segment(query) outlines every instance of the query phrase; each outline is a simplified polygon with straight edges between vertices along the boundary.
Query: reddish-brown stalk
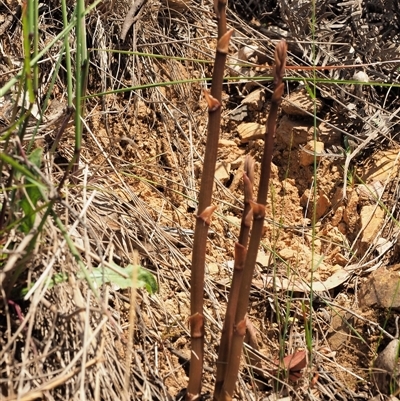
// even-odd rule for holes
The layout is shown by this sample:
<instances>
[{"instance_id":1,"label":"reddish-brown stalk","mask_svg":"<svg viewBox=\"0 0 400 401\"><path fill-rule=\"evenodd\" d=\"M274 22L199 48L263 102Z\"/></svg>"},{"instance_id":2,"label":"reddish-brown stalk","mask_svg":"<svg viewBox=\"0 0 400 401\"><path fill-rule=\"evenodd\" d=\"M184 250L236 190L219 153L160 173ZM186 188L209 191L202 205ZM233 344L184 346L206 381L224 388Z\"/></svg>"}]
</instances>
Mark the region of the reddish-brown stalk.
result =
<instances>
[{"instance_id":1,"label":"reddish-brown stalk","mask_svg":"<svg viewBox=\"0 0 400 401\"><path fill-rule=\"evenodd\" d=\"M236 310L246 254L247 245L250 231L252 216L252 211L250 203L253 199L254 167L254 160L248 155L245 161L245 172L243 176L244 186L244 205L238 242L235 245L235 259L233 276L224 323L221 339L217 364L216 381L214 395L214 401L219 399L225 375L233 332L233 326Z\"/></svg>"},{"instance_id":2,"label":"reddish-brown stalk","mask_svg":"<svg viewBox=\"0 0 400 401\"><path fill-rule=\"evenodd\" d=\"M235 318L232 341L226 372L220 399L228 401L232 399L239 368L241 355L246 328L246 313L248 308L250 288L259 246L262 236L264 221L271 169L274 136L276 128L276 123L279 105L282 97L284 87L283 78L285 70L287 45L285 41L280 41L277 46L275 52L274 85L274 91L272 97L270 110L267 122L267 133L265 138L263 158L261 164L261 171L257 202L251 202L253 213L253 225L242 278Z\"/></svg>"},{"instance_id":3,"label":"reddish-brown stalk","mask_svg":"<svg viewBox=\"0 0 400 401\"><path fill-rule=\"evenodd\" d=\"M207 234L212 214L215 209L211 204L220 128L222 88L225 64L228 51L229 41L233 31L226 32L226 0L215 0L214 5L218 21L218 40L212 80L211 93L205 92L209 112L208 131L200 189L198 210L196 221L192 257L191 280L191 315L190 319L191 337L191 356L189 378L186 399L188 401L194 400L200 397L202 380L204 352L204 319L203 312L204 280Z\"/></svg>"}]
</instances>

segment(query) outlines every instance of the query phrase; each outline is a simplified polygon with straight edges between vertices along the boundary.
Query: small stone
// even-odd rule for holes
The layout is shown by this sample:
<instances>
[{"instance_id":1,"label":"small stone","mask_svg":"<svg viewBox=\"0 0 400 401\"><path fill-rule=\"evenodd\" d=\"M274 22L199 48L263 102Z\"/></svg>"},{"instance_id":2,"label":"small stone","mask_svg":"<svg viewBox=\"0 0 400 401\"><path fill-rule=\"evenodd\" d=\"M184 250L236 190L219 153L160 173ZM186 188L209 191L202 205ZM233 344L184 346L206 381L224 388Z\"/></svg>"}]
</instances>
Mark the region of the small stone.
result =
<instances>
[{"instance_id":1,"label":"small stone","mask_svg":"<svg viewBox=\"0 0 400 401\"><path fill-rule=\"evenodd\" d=\"M281 119L276 131L277 140L289 147L297 146L305 143L313 138L314 130L314 126L311 124L305 124L304 121L298 120L292 120L287 116L283 116Z\"/></svg>"},{"instance_id":2,"label":"small stone","mask_svg":"<svg viewBox=\"0 0 400 401\"><path fill-rule=\"evenodd\" d=\"M260 139L264 138L266 132L266 128L265 125L260 124L251 122L253 123L241 123L237 128L241 142L242 143L246 143L252 140Z\"/></svg>"},{"instance_id":3,"label":"small stone","mask_svg":"<svg viewBox=\"0 0 400 401\"><path fill-rule=\"evenodd\" d=\"M248 116L247 105L243 105L241 106L229 113L228 117L230 121L240 122L242 121Z\"/></svg>"},{"instance_id":4,"label":"small stone","mask_svg":"<svg viewBox=\"0 0 400 401\"><path fill-rule=\"evenodd\" d=\"M364 310L377 307L379 308L400 310L400 291L398 291L398 283L400 279L400 275L398 271L394 271L392 265L392 269L388 269L385 267L381 267L372 273L370 275L360 286L360 290L358 295L359 303Z\"/></svg>"},{"instance_id":5,"label":"small stone","mask_svg":"<svg viewBox=\"0 0 400 401\"><path fill-rule=\"evenodd\" d=\"M365 173L362 178L363 182L371 183L377 181L385 182L389 177L393 178L397 176L399 168L398 150L394 149L389 149L391 150L380 151L375 154L365 167Z\"/></svg>"},{"instance_id":6,"label":"small stone","mask_svg":"<svg viewBox=\"0 0 400 401\"><path fill-rule=\"evenodd\" d=\"M334 262L338 265L344 267L348 263L348 259L343 256L342 254L338 253L337 253L334 258Z\"/></svg>"},{"instance_id":7,"label":"small stone","mask_svg":"<svg viewBox=\"0 0 400 401\"><path fill-rule=\"evenodd\" d=\"M240 218L236 216L228 216L227 215L226 220L235 227L240 227L241 223L241 218Z\"/></svg>"},{"instance_id":8,"label":"small stone","mask_svg":"<svg viewBox=\"0 0 400 401\"><path fill-rule=\"evenodd\" d=\"M299 161L302 166L308 166L313 164L314 162L314 154L311 153L315 153L317 154L325 152L324 151L324 143L317 141L309 141L300 152ZM317 161L321 160L319 156L316 157Z\"/></svg>"},{"instance_id":9,"label":"small stone","mask_svg":"<svg viewBox=\"0 0 400 401\"><path fill-rule=\"evenodd\" d=\"M230 163L222 162L218 163L217 164L215 172L215 178L219 180L222 184L224 184L230 179L230 175L231 167Z\"/></svg>"},{"instance_id":10,"label":"small stone","mask_svg":"<svg viewBox=\"0 0 400 401\"><path fill-rule=\"evenodd\" d=\"M229 147L236 147L236 145L235 141L226 139L220 139L218 145L218 147L222 148Z\"/></svg>"},{"instance_id":11,"label":"small stone","mask_svg":"<svg viewBox=\"0 0 400 401\"><path fill-rule=\"evenodd\" d=\"M319 113L322 108L322 101L318 99L315 99L315 103L313 100L305 89L304 89L291 93L283 99L282 104L282 108L285 113L289 115L300 116L313 116L314 112Z\"/></svg>"},{"instance_id":12,"label":"small stone","mask_svg":"<svg viewBox=\"0 0 400 401\"><path fill-rule=\"evenodd\" d=\"M266 253L262 250L258 252L256 262L262 266L264 267L269 265L270 261L270 254L264 254Z\"/></svg>"},{"instance_id":13,"label":"small stone","mask_svg":"<svg viewBox=\"0 0 400 401\"><path fill-rule=\"evenodd\" d=\"M285 248L278 252L278 255L284 260L289 260L295 258L297 254L297 252L289 248Z\"/></svg>"},{"instance_id":14,"label":"small stone","mask_svg":"<svg viewBox=\"0 0 400 401\"><path fill-rule=\"evenodd\" d=\"M384 220L384 212L382 208L378 206L372 205L366 205L362 207L360 215L361 227L362 232L361 236L359 249L359 253L363 253L375 240Z\"/></svg>"},{"instance_id":15,"label":"small stone","mask_svg":"<svg viewBox=\"0 0 400 401\"><path fill-rule=\"evenodd\" d=\"M326 122L321 122L321 123L318 127L318 140L319 140L324 143L327 148L330 148L332 145L341 146L342 137L342 133L336 128L330 124Z\"/></svg>"},{"instance_id":16,"label":"small stone","mask_svg":"<svg viewBox=\"0 0 400 401\"><path fill-rule=\"evenodd\" d=\"M208 271L210 275L218 275L219 273L219 267L217 263L210 263L206 266L208 267Z\"/></svg>"},{"instance_id":17,"label":"small stone","mask_svg":"<svg viewBox=\"0 0 400 401\"><path fill-rule=\"evenodd\" d=\"M261 110L264 104L265 98L265 91L260 88L255 90L250 93L243 99L241 103L247 105L248 105L249 109L259 111Z\"/></svg>"},{"instance_id":18,"label":"small stone","mask_svg":"<svg viewBox=\"0 0 400 401\"><path fill-rule=\"evenodd\" d=\"M324 194L320 194L317 200L316 209L316 218L319 219L325 215L329 209L331 205L331 203L328 197Z\"/></svg>"}]
</instances>

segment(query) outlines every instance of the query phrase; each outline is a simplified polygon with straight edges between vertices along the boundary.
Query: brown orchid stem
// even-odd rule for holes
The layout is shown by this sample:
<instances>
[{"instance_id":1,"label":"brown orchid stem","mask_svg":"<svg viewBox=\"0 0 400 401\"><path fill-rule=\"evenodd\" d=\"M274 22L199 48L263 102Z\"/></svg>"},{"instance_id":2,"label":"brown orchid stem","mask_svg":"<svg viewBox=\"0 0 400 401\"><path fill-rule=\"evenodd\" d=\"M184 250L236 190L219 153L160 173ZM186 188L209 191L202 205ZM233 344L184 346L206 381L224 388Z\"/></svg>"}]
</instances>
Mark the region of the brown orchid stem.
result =
<instances>
[{"instance_id":1,"label":"brown orchid stem","mask_svg":"<svg viewBox=\"0 0 400 401\"><path fill-rule=\"evenodd\" d=\"M205 92L209 113L208 130L204 161L199 197L198 213L196 219L192 258L191 277L191 315L190 319L191 339L191 357L189 377L186 399L188 401L200 398L202 381L204 350L204 317L203 312L204 280L207 236L211 215L215 208L211 204L220 129L222 88L225 64L228 51L229 41L233 31L226 31L226 0L216 0L214 5L218 20L218 40L212 80L211 93Z\"/></svg>"},{"instance_id":2,"label":"brown orchid stem","mask_svg":"<svg viewBox=\"0 0 400 401\"><path fill-rule=\"evenodd\" d=\"M263 158L261 164L261 171L257 202L251 202L253 213L253 225L247 253L239 295L235 318L232 341L225 378L221 394L223 400L231 400L233 395L238 374L243 343L246 330L246 314L248 307L250 290L254 268L262 235L265 215L265 207L267 199L271 169L274 137L279 106L284 89L283 78L285 70L287 45L285 41L280 41L277 46L275 52L274 85L274 91L272 97L270 110L267 122L267 133L265 138Z\"/></svg>"},{"instance_id":3,"label":"brown orchid stem","mask_svg":"<svg viewBox=\"0 0 400 401\"><path fill-rule=\"evenodd\" d=\"M248 155L245 161L245 172L243 176L244 186L244 205L238 242L235 245L235 259L233 276L224 323L221 339L217 364L216 381L214 393L214 401L219 399L225 375L232 338L233 330L233 324L237 306L245 259L252 218L252 211L250 203L253 199L254 167L254 160Z\"/></svg>"}]
</instances>

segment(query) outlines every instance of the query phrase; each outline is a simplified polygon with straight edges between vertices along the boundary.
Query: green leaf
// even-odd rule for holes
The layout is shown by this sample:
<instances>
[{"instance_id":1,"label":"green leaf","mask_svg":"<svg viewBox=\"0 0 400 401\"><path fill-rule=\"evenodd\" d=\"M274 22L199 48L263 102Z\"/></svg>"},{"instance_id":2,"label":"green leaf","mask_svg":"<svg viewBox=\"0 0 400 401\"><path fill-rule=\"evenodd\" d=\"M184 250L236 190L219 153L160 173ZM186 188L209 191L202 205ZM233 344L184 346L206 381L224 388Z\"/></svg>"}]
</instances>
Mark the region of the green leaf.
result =
<instances>
[{"instance_id":1,"label":"green leaf","mask_svg":"<svg viewBox=\"0 0 400 401\"><path fill-rule=\"evenodd\" d=\"M37 205L38 201L42 198L40 189L34 184L29 184L25 186L26 196L19 201L20 206L24 212L24 218L22 219L21 228L22 232L27 233L31 230L35 222L37 211L35 210ZM27 179L29 182L30 180L28 177Z\"/></svg>"},{"instance_id":2,"label":"green leaf","mask_svg":"<svg viewBox=\"0 0 400 401\"><path fill-rule=\"evenodd\" d=\"M24 217L21 224L20 228L22 232L27 233L31 230L35 223L36 213L35 209L38 202L42 197L41 191L37 184L37 182L28 176L25 176L26 184L24 187L26 192L27 196L22 198L19 202L20 206L24 212ZM41 148L36 148L28 157L29 161L38 168L40 168L42 160L42 154L43 152ZM31 172L37 177L36 171Z\"/></svg>"},{"instance_id":3,"label":"green leaf","mask_svg":"<svg viewBox=\"0 0 400 401\"><path fill-rule=\"evenodd\" d=\"M152 274L147 270L139 266L137 287L140 288L145 288L149 293L150 294L154 294L158 289L157 282L153 274Z\"/></svg>"},{"instance_id":4,"label":"green leaf","mask_svg":"<svg viewBox=\"0 0 400 401\"><path fill-rule=\"evenodd\" d=\"M28 160L34 165L38 168L40 168L42 159L43 148L35 148L28 157Z\"/></svg>"},{"instance_id":5,"label":"green leaf","mask_svg":"<svg viewBox=\"0 0 400 401\"><path fill-rule=\"evenodd\" d=\"M68 281L68 275L65 273L55 273L52 277L47 280L48 289L51 289L55 286L64 282ZM21 289L21 290L18 297L23 298L33 286L36 283L30 283L32 284L28 287Z\"/></svg>"},{"instance_id":6,"label":"green leaf","mask_svg":"<svg viewBox=\"0 0 400 401\"><path fill-rule=\"evenodd\" d=\"M98 286L105 284L111 284L121 289L132 288L145 288L151 295L157 291L157 283L154 277L151 273L140 266L129 264L127 267L123 268L112 262L111 261L112 268L109 267L95 268L89 273L90 278L94 280ZM83 273L79 273L78 278L84 278Z\"/></svg>"},{"instance_id":7,"label":"green leaf","mask_svg":"<svg viewBox=\"0 0 400 401\"><path fill-rule=\"evenodd\" d=\"M312 88L311 87L307 82L305 86L307 92L312 100L316 99L315 88L316 87Z\"/></svg>"}]
</instances>

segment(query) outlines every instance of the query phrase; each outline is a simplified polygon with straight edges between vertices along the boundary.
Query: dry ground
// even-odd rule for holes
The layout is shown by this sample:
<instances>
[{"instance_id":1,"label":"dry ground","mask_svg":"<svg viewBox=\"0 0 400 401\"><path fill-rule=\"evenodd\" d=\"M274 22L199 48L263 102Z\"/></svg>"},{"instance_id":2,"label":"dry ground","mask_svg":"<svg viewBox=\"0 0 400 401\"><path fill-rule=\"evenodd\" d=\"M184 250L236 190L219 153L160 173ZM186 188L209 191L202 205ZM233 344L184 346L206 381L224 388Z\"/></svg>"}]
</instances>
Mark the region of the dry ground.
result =
<instances>
[{"instance_id":1,"label":"dry ground","mask_svg":"<svg viewBox=\"0 0 400 401\"><path fill-rule=\"evenodd\" d=\"M190 340L187 320L190 314L190 265L195 211L207 129L207 108L201 91L212 71L212 61L215 44L216 27L211 4L178 1L167 4L148 0L124 43L118 39L128 4L106 2L87 17L89 48L135 50L136 56L92 50L88 90L90 95L141 85L150 86L87 99L79 185L68 182L56 211L68 229L79 251L88 268L98 266L102 258L124 265L130 263L138 249L140 263L156 275L160 291L152 296L139 289L135 306L130 301L130 291L104 286L97 300L84 281L76 279L78 268L59 231L50 222L28 264L24 285L52 273L68 273L70 280L40 293L41 287L28 299L0 305L0 399L118 399L173 400L186 385ZM299 79L287 83L276 135L272 184L263 240L251 294L250 319L256 330L265 377L256 376L244 357L238 385L237 400L270 400L271 393L289 399L337 400L367 399L379 393L370 370L373 362L394 334L398 305L388 308L397 297L383 285L384 303L367 297L374 289L371 276L385 267L396 276L399 259L398 222L399 87L361 86L317 83L315 103ZM243 197L242 179L244 155L252 155L256 162L256 184L270 93L268 70L232 65L238 59L256 64L270 63L275 42L282 35L289 41L289 65L335 65L391 61L399 57L399 6L389 1L373 6L366 1L356 5L318 6L314 47L310 25L312 10L310 2L266 2L264 9L250 10L239 3L229 13L229 23L235 30L226 76L243 76L241 81L228 80L224 88L224 107L213 203L218 207L209 236L205 292L206 340L205 395L213 390L216 355L231 278L234 244L238 233ZM65 82L61 73L34 145L50 150L65 109ZM307 341L311 341L307 366L301 379L277 386L270 371L274 359L307 347ZM361 70L373 81L399 83L398 64L392 63L316 73L318 78L350 79ZM73 124L68 125L55 154L44 159L44 172L55 184L73 153ZM3 60L7 59L17 66L21 53L14 45L21 31L18 22L11 23L2 38L2 85L12 76ZM60 14L59 5L52 2L41 9L43 37L56 33ZM12 94L0 100L4 127L12 110ZM1 3L1 18L18 17L17 5ZM136 310L133 351L129 350L129 314ZM43 95L53 62L50 58L42 64ZM126 359L132 358L129 389L124 383ZM161 86L148 84L195 79L204 80ZM292 77L311 77L311 72L290 71ZM160 54L163 58L149 58L141 53ZM245 79L253 76L267 77L256 80ZM313 150L319 153L314 166ZM14 244L22 241L15 232ZM317 291L310 296L310 284ZM184 57L180 61L165 56Z\"/></svg>"}]
</instances>

